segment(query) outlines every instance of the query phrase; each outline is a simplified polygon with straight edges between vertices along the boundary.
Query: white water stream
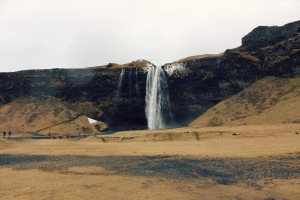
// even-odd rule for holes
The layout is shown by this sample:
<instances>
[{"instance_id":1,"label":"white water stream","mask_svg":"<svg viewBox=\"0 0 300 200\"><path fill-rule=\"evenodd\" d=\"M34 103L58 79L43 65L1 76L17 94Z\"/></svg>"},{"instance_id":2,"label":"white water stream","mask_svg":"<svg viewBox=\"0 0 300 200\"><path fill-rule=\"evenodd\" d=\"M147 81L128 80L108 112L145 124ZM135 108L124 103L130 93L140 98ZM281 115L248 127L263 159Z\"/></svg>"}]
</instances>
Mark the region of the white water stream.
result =
<instances>
[{"instance_id":1,"label":"white water stream","mask_svg":"<svg viewBox=\"0 0 300 200\"><path fill-rule=\"evenodd\" d=\"M115 97L114 95L115 100L119 100L120 98L122 88L123 80L125 73L125 71L123 67L119 76L118 82L117 89L115 92Z\"/></svg>"},{"instance_id":2,"label":"white water stream","mask_svg":"<svg viewBox=\"0 0 300 200\"><path fill-rule=\"evenodd\" d=\"M168 85L166 77L164 70L160 67L156 67L152 66L153 67L149 67L146 83L146 105L145 109L148 125L148 129L152 130L159 129L167 128L172 119L172 115L170 109L169 93L168 89Z\"/></svg>"}]
</instances>

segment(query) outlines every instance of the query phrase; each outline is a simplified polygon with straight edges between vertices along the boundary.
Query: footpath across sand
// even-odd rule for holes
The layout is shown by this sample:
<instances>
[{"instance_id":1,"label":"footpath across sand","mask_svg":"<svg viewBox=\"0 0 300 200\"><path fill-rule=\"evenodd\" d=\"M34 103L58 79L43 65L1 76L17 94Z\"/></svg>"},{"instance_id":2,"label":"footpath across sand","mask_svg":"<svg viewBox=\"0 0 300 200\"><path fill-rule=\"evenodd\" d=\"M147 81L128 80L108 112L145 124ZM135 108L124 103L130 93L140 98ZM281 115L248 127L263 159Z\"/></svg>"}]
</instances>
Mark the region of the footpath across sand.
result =
<instances>
[{"instance_id":1,"label":"footpath across sand","mask_svg":"<svg viewBox=\"0 0 300 200\"><path fill-rule=\"evenodd\" d=\"M128 156L133 155L137 156L158 155L185 155L201 157L253 157L273 155L278 155L300 151L300 124L286 124L284 125L246 126L224 127L186 128L171 129L151 131L133 131L121 132L109 135L91 136L81 139L56 139L34 140L14 140L11 141L0 139L0 154L7 154L50 155L78 155L101 156Z\"/></svg>"}]
</instances>

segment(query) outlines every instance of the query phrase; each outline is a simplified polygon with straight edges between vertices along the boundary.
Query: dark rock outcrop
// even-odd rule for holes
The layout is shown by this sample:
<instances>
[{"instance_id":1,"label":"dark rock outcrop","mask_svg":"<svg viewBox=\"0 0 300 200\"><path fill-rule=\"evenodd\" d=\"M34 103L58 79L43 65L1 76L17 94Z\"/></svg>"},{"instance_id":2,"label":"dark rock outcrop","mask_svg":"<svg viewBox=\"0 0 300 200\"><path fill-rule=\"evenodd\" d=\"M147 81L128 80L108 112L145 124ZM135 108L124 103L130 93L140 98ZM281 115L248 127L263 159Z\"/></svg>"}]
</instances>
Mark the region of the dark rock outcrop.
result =
<instances>
[{"instance_id":1,"label":"dark rock outcrop","mask_svg":"<svg viewBox=\"0 0 300 200\"><path fill-rule=\"evenodd\" d=\"M254 82L266 76L270 76L283 77L287 78L300 76L300 21L280 27L266 27L270 31L260 33L264 36L257 36L257 32L262 28L255 29L246 36L243 40L243 45L235 49L226 50L223 54L216 55L198 56L191 57L172 63L164 65L165 69L174 68L172 75L169 76L169 82L170 94L172 102L172 108L176 121L185 125L190 120L200 115L213 105L223 100L240 91ZM270 38L268 43L264 43L264 37ZM280 30L283 34L276 35Z\"/></svg>"},{"instance_id":2,"label":"dark rock outcrop","mask_svg":"<svg viewBox=\"0 0 300 200\"><path fill-rule=\"evenodd\" d=\"M300 25L299 21L297 21L285 25L280 27L276 26L268 27L270 26L260 26L256 28L248 34L242 38L242 46L248 48L259 48L267 46L273 45L295 34L297 35L297 34L300 30Z\"/></svg>"}]
</instances>

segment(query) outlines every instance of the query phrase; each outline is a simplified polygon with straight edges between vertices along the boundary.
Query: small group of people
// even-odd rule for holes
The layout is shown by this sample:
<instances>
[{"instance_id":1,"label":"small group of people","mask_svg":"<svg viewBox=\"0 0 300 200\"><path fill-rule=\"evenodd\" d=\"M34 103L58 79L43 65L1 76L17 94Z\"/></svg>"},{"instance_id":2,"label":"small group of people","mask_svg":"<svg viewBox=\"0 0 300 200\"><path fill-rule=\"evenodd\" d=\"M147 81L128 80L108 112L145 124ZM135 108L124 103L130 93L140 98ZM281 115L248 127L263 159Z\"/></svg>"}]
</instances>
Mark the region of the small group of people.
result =
<instances>
[{"instance_id":1,"label":"small group of people","mask_svg":"<svg viewBox=\"0 0 300 200\"><path fill-rule=\"evenodd\" d=\"M11 136L11 131L8 131L8 138L12 137ZM4 131L3 134L3 138L7 137L6 136L6 131Z\"/></svg>"}]
</instances>

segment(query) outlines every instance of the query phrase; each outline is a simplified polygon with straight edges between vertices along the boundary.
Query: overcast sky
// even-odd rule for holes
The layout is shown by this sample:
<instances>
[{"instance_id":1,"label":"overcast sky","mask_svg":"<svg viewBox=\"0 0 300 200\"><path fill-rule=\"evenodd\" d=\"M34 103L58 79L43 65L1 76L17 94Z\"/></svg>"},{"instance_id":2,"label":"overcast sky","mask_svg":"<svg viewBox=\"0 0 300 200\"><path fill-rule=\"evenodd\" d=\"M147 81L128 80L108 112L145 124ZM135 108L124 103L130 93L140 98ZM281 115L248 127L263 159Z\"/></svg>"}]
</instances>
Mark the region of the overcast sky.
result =
<instances>
[{"instance_id":1,"label":"overcast sky","mask_svg":"<svg viewBox=\"0 0 300 200\"><path fill-rule=\"evenodd\" d=\"M158 65L177 60L184 57L210 53L219 53L231 48L241 45L241 38L254 28L260 25L283 25L290 22L300 20L300 0L294 0L0 0L0 71L15 71L24 69L84 67L104 65L110 62L119 63L125 63L139 59L146 59Z\"/></svg>"}]
</instances>

